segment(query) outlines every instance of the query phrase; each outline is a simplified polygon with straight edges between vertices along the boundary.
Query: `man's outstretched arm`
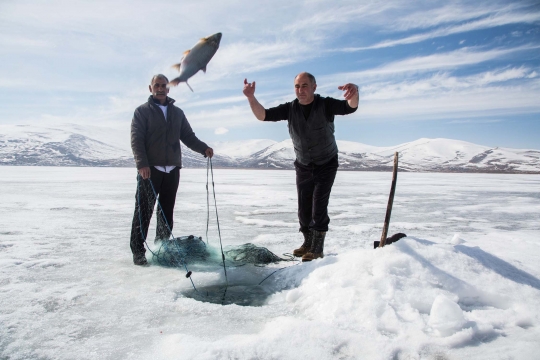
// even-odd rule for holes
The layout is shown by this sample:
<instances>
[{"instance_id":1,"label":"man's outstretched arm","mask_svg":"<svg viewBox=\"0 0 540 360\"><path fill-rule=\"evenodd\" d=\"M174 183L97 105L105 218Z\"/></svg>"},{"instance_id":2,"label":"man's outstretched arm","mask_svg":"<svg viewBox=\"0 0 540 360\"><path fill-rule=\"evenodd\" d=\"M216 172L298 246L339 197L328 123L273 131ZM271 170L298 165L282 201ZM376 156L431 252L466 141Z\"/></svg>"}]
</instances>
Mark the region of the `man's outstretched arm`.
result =
<instances>
[{"instance_id":1,"label":"man's outstretched arm","mask_svg":"<svg viewBox=\"0 0 540 360\"><path fill-rule=\"evenodd\" d=\"M255 97L254 92L255 94L255 85L256 85L255 81L249 84L245 78L244 83L243 93L248 99L249 104L253 113L258 120L263 121L265 120L266 113L265 109L258 101Z\"/></svg>"},{"instance_id":2,"label":"man's outstretched arm","mask_svg":"<svg viewBox=\"0 0 540 360\"><path fill-rule=\"evenodd\" d=\"M347 100L348 104L351 108L357 108L359 103L359 97L358 86L354 84L350 83L348 83L342 86L338 86L338 89L341 90L345 91L344 96L345 100Z\"/></svg>"}]
</instances>

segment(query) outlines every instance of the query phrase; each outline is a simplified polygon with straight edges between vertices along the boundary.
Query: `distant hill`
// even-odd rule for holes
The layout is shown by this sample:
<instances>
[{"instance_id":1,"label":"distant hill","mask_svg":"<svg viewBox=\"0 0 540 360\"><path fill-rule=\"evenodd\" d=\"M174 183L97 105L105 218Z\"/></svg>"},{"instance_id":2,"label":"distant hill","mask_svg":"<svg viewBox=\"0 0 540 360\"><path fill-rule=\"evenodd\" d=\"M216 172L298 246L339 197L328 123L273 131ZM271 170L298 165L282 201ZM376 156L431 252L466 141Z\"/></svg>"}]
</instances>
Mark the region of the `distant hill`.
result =
<instances>
[{"instance_id":1,"label":"distant hill","mask_svg":"<svg viewBox=\"0 0 540 360\"><path fill-rule=\"evenodd\" d=\"M377 147L349 141L338 141L340 170L386 171L392 168L394 151L398 151L400 155L399 164L401 171L425 172L491 172L514 173L540 173L540 151L530 149L492 148L457 140L424 138L411 142L389 147ZM130 167L134 166L133 158L129 144L129 130L123 131L105 128L67 124L58 126L0 125L0 165L31 166L89 166ZM211 143L216 155L213 160L214 167L238 168L293 169L294 151L291 140L279 142L265 139ZM190 168L206 166L206 159L182 145L184 166Z\"/></svg>"}]
</instances>

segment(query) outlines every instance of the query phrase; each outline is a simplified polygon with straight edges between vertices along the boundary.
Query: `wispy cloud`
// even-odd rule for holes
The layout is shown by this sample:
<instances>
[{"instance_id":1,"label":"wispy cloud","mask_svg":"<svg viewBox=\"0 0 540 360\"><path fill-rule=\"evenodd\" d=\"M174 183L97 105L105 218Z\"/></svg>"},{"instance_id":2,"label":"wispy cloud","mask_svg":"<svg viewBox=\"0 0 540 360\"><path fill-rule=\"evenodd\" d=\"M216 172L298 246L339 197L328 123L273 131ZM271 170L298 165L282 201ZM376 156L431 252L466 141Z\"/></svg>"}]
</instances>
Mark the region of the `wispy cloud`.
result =
<instances>
[{"instance_id":1,"label":"wispy cloud","mask_svg":"<svg viewBox=\"0 0 540 360\"><path fill-rule=\"evenodd\" d=\"M359 71L335 74L331 77L340 79L339 82L344 81L353 81L357 80L364 83L366 77L379 77L405 73L416 72L437 71L477 64L495 59L499 59L507 55L517 52L540 48L540 45L528 45L511 48L506 48L483 50L478 47L467 47L448 52L414 57L392 62L375 68Z\"/></svg>"},{"instance_id":2,"label":"wispy cloud","mask_svg":"<svg viewBox=\"0 0 540 360\"><path fill-rule=\"evenodd\" d=\"M531 7L526 2L520 3L510 3L506 1L489 1L470 3L461 1L459 2L433 2L430 4L418 4L418 7L397 17L393 23L389 24L390 28L394 31L405 31L417 29L427 29L441 26L458 24L466 22L470 22L484 18L502 16L510 14L514 14L518 15L526 13L526 9Z\"/></svg>"},{"instance_id":3,"label":"wispy cloud","mask_svg":"<svg viewBox=\"0 0 540 360\"><path fill-rule=\"evenodd\" d=\"M411 44L435 38L477 30L492 28L498 26L516 23L532 23L540 21L540 13L526 13L524 14L510 14L496 15L462 24L456 25L434 30L426 33L412 35L401 39L391 40L385 40L373 45L361 47L352 47L341 49L341 51L349 52L385 48L400 45Z\"/></svg>"},{"instance_id":4,"label":"wispy cloud","mask_svg":"<svg viewBox=\"0 0 540 360\"><path fill-rule=\"evenodd\" d=\"M191 125L196 124L197 128L212 129L227 126L227 128L253 125L257 122L248 106L231 106L233 107L222 108L214 111L204 110L196 112L192 111L187 115Z\"/></svg>"},{"instance_id":5,"label":"wispy cloud","mask_svg":"<svg viewBox=\"0 0 540 360\"><path fill-rule=\"evenodd\" d=\"M408 96L401 96L396 99L387 97L392 93L387 93L377 98L361 99L361 105L355 116L362 119L377 121L384 121L393 119L408 120L432 120L494 116L500 117L510 114L527 114L540 112L540 104L537 100L537 96L540 90L540 81L535 79L526 84L518 86L504 86L461 88L450 91L438 88L424 88L419 91L411 91Z\"/></svg>"},{"instance_id":6,"label":"wispy cloud","mask_svg":"<svg viewBox=\"0 0 540 360\"><path fill-rule=\"evenodd\" d=\"M302 60L304 61L310 58L316 57L317 53L310 53L311 47L309 44L299 41L284 41L259 43L251 42L252 43L239 42L223 47L216 55L216 59L215 72L221 76L232 74L254 72L272 69L282 67Z\"/></svg>"},{"instance_id":7,"label":"wispy cloud","mask_svg":"<svg viewBox=\"0 0 540 360\"><path fill-rule=\"evenodd\" d=\"M467 76L452 76L447 73L439 73L423 78L418 78L406 79L395 82L377 82L367 85L361 86L360 90L363 101L372 100L385 100L407 98L423 96L424 97L430 97L437 94L474 89L480 89L491 85L500 86L504 82L514 80L527 79L533 71L523 67L518 68L500 69ZM514 84L505 85L510 89Z\"/></svg>"},{"instance_id":8,"label":"wispy cloud","mask_svg":"<svg viewBox=\"0 0 540 360\"><path fill-rule=\"evenodd\" d=\"M384 40L372 45L356 47L346 47L342 49L335 49L338 51L351 52L385 48L401 45L413 44L427 40L450 35L470 32L478 30L487 29L510 24L529 23L536 23L540 21L540 12L535 12L527 11L517 6L489 6L485 7L480 5L473 7L458 7L454 5L449 5L442 8L432 9L424 11L419 11L402 18L396 18L396 21L389 26L394 30L394 34L401 32L419 29L429 29L429 31L411 35L398 39Z\"/></svg>"},{"instance_id":9,"label":"wispy cloud","mask_svg":"<svg viewBox=\"0 0 540 360\"><path fill-rule=\"evenodd\" d=\"M217 135L221 135L226 134L229 130L227 128L221 127L219 127L215 129L214 133Z\"/></svg>"},{"instance_id":10,"label":"wispy cloud","mask_svg":"<svg viewBox=\"0 0 540 360\"><path fill-rule=\"evenodd\" d=\"M303 7L303 14L312 14L300 18L284 27L284 31L289 32L303 32L318 33L331 30L339 31L345 25L353 24L357 26L361 25L361 20L377 18L377 15L382 16L387 10L394 10L405 6L399 2L393 1L378 2L370 1L362 2L350 1L341 1L330 6L325 2L316 1L306 2Z\"/></svg>"},{"instance_id":11,"label":"wispy cloud","mask_svg":"<svg viewBox=\"0 0 540 360\"><path fill-rule=\"evenodd\" d=\"M452 124L486 124L499 123L504 122L504 120L498 119L460 119L458 120L452 120L447 123Z\"/></svg>"}]
</instances>

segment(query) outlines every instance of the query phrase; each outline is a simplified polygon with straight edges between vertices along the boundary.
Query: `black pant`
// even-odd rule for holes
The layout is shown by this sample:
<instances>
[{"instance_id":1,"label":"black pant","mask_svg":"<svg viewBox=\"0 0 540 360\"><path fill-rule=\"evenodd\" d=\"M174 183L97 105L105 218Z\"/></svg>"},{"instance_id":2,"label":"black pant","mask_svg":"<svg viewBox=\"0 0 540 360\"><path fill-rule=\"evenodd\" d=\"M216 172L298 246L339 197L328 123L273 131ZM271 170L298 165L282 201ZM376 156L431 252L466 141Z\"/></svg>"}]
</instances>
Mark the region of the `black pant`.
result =
<instances>
[{"instance_id":1,"label":"black pant","mask_svg":"<svg viewBox=\"0 0 540 360\"><path fill-rule=\"evenodd\" d=\"M173 213L180 176L179 168L177 167L169 173L162 172L151 166L151 176L149 180L143 180L139 173L137 176L137 188L135 208L132 225L130 245L133 254L145 254L144 242L146 238L155 202L155 198L152 191L150 184L145 182L151 181L158 198L159 203L163 212L163 216L158 210L158 216L156 234L156 238L168 238L170 234L164 221L165 218L171 231L173 227Z\"/></svg>"},{"instance_id":2,"label":"black pant","mask_svg":"<svg viewBox=\"0 0 540 360\"><path fill-rule=\"evenodd\" d=\"M315 164L304 165L295 160L296 180L298 199L298 215L301 233L312 229L319 231L328 231L328 225L330 221L328 214L328 204L331 191L339 164L337 155L323 165L313 165Z\"/></svg>"}]
</instances>

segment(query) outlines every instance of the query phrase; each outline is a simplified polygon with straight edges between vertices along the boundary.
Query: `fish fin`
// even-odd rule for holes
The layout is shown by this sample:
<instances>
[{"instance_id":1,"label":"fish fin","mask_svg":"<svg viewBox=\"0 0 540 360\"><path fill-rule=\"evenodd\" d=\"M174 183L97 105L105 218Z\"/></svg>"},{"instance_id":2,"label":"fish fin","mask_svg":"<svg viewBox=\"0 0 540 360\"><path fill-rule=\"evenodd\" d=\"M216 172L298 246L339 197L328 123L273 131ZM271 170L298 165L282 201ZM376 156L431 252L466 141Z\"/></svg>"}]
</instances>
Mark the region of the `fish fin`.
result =
<instances>
[{"instance_id":1,"label":"fish fin","mask_svg":"<svg viewBox=\"0 0 540 360\"><path fill-rule=\"evenodd\" d=\"M181 55L183 55L181 59L181 62L187 57L191 50L187 50Z\"/></svg>"},{"instance_id":2,"label":"fish fin","mask_svg":"<svg viewBox=\"0 0 540 360\"><path fill-rule=\"evenodd\" d=\"M173 86L177 86L180 82L179 78L174 78L176 79L171 80L167 85L168 89L169 88Z\"/></svg>"},{"instance_id":3,"label":"fish fin","mask_svg":"<svg viewBox=\"0 0 540 360\"><path fill-rule=\"evenodd\" d=\"M201 69L205 74L206 72L206 65L202 68Z\"/></svg>"},{"instance_id":4,"label":"fish fin","mask_svg":"<svg viewBox=\"0 0 540 360\"><path fill-rule=\"evenodd\" d=\"M194 92L190 85L189 85L187 81L186 80L186 84L192 92Z\"/></svg>"},{"instance_id":5,"label":"fish fin","mask_svg":"<svg viewBox=\"0 0 540 360\"><path fill-rule=\"evenodd\" d=\"M177 69L175 70L180 71L181 65L181 63L180 63L173 65L172 68Z\"/></svg>"}]
</instances>

